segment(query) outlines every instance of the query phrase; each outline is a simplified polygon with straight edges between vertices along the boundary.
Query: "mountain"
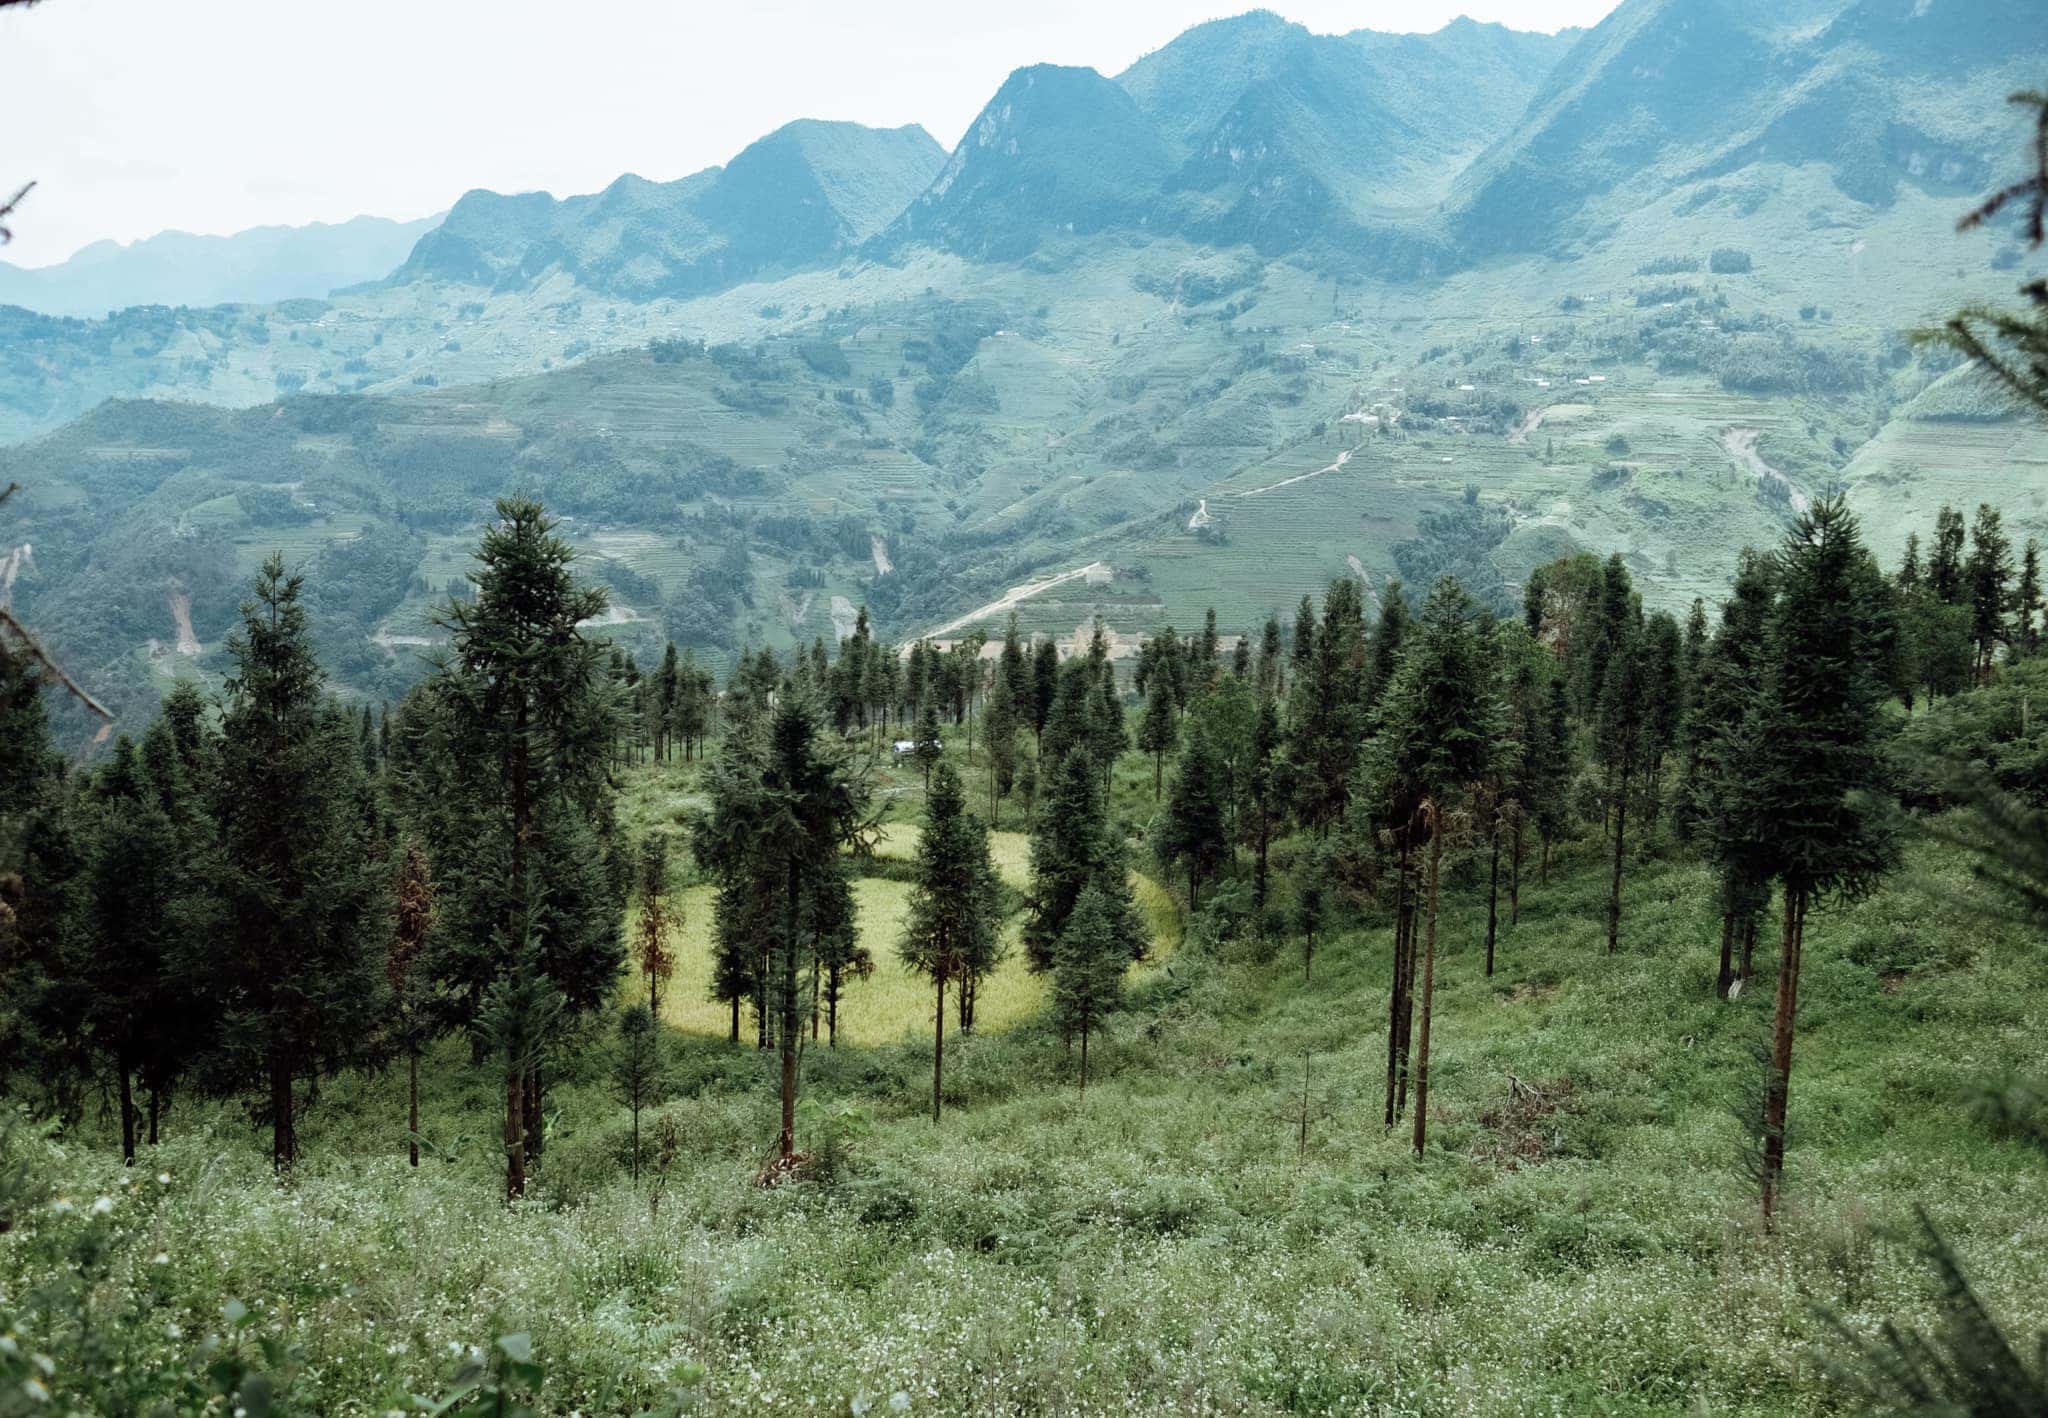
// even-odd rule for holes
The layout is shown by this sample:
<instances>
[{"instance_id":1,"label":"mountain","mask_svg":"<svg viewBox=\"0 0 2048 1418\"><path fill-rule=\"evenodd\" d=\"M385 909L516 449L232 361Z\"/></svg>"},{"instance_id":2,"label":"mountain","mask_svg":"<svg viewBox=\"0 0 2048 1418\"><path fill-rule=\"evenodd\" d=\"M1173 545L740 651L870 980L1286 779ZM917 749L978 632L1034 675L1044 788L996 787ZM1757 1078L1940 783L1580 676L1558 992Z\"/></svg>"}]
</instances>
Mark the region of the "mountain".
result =
<instances>
[{"instance_id":1,"label":"mountain","mask_svg":"<svg viewBox=\"0 0 2048 1418\"><path fill-rule=\"evenodd\" d=\"M1867 206L1887 206L1903 184L1945 194L1975 191L1985 183L2000 127L1999 98L2033 76L2048 39L2048 8L2026 0L1816 0L1788 7L1771 0L1628 0L1562 58L1517 125L1464 173L1452 205L1452 232L1470 254L1542 249L1559 241L1598 236L1607 224L1689 185L1723 180L1765 165L1776 172L1810 164L1826 172L1839 192Z\"/></svg>"},{"instance_id":2,"label":"mountain","mask_svg":"<svg viewBox=\"0 0 2048 1418\"><path fill-rule=\"evenodd\" d=\"M1143 228L1154 196L1170 168L1170 150L1126 90L1091 69L1041 64L1013 72L983 109L929 187L877 240L877 249L887 251L922 242L982 260L1011 260L1028 253L1048 234L1085 236L1115 228Z\"/></svg>"},{"instance_id":3,"label":"mountain","mask_svg":"<svg viewBox=\"0 0 2048 1418\"><path fill-rule=\"evenodd\" d=\"M1017 259L1049 236L1082 236L1117 229L1137 235L1175 234L1215 246L1244 245L1267 257L1311 247L1326 259L1412 274L1444 260L1432 233L1398 230L1398 218L1425 212L1446 192L1462 164L1505 129L1570 41L1463 22L1431 36L1317 35L1266 10L1197 26L1109 81L1092 70L1041 66L1015 72L981 113L934 184L876 244L887 251L922 242L985 261Z\"/></svg>"},{"instance_id":4,"label":"mountain","mask_svg":"<svg viewBox=\"0 0 2048 1418\"><path fill-rule=\"evenodd\" d=\"M403 261L415 243L441 220L438 216L407 222L362 215L342 223L259 227L222 237L170 231L130 243L95 242L56 265L28 269L0 262L0 303L55 316L98 317L112 310L143 305L194 306L271 303L296 298L326 296L331 290L383 277Z\"/></svg>"},{"instance_id":5,"label":"mountain","mask_svg":"<svg viewBox=\"0 0 2048 1418\"><path fill-rule=\"evenodd\" d=\"M424 237L389 281L393 286L436 280L516 290L558 271L597 292L629 300L688 298L768 272L835 260L878 231L931 181L946 154L920 126L881 130L850 123L805 120L791 123L751 145L726 165L662 184L626 174L600 193L557 200L545 192L506 195L480 190L465 194L438 229Z\"/></svg>"},{"instance_id":6,"label":"mountain","mask_svg":"<svg viewBox=\"0 0 2048 1418\"><path fill-rule=\"evenodd\" d=\"M2048 60L2048 29L2030 0L1631 0L1588 33L1538 37L1462 21L1428 36L1318 35L1263 13L1197 27L1115 77L1047 65L1012 73L950 156L919 131L796 123L712 170L668 184L625 178L592 196L470 194L387 281L276 305L133 309L90 321L0 307L0 440L0 484L19 480L6 538L36 547L11 594L113 701L144 705L172 672L219 670L217 641L262 554L280 546L322 586L321 641L344 685L387 698L406 683L439 590L459 571L494 495L539 491L619 600L618 641L653 654L665 634L719 661L744 644L807 645L865 604L883 635L1002 620L1013 603L1029 629L1067 633L1098 611L1121 633L1216 612L1235 631L1345 575L1425 586L1446 569L1504 609L1533 565L1574 550L1624 553L1647 601L1674 608L1719 593L1740 547L1774 542L1798 500L1847 482L1888 547L1947 500L2004 504L2015 534L2047 536L2048 436L1976 411L1960 375L1902 333L2040 272L2005 228L1957 237L1956 217L2024 162L2024 126L2003 99Z\"/></svg>"}]
</instances>

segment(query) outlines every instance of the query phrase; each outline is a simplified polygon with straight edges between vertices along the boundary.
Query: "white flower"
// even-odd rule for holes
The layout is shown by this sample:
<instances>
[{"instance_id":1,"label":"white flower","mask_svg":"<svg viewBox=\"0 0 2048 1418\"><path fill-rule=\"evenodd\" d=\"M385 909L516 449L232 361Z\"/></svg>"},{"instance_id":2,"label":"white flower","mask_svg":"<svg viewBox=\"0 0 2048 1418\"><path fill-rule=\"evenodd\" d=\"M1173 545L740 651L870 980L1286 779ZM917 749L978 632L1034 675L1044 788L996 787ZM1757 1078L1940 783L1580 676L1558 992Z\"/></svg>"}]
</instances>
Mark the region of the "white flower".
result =
<instances>
[{"instance_id":1,"label":"white flower","mask_svg":"<svg viewBox=\"0 0 2048 1418\"><path fill-rule=\"evenodd\" d=\"M93 1204L91 1208L92 1214L102 1216L111 1213L114 1207L114 1202L110 1197L101 1196Z\"/></svg>"},{"instance_id":2,"label":"white flower","mask_svg":"<svg viewBox=\"0 0 2048 1418\"><path fill-rule=\"evenodd\" d=\"M53 1377L56 1369L55 1361L45 1354L37 1353L30 1358L32 1364L44 1378Z\"/></svg>"},{"instance_id":3,"label":"white flower","mask_svg":"<svg viewBox=\"0 0 2048 1418\"><path fill-rule=\"evenodd\" d=\"M52 1203L52 1210L61 1215L70 1213L75 1209L72 1202L67 1198L60 1198Z\"/></svg>"},{"instance_id":4,"label":"white flower","mask_svg":"<svg viewBox=\"0 0 2048 1418\"><path fill-rule=\"evenodd\" d=\"M160 1251L153 1256L151 1263L158 1266L167 1265L170 1259L167 1253Z\"/></svg>"},{"instance_id":5,"label":"white flower","mask_svg":"<svg viewBox=\"0 0 2048 1418\"><path fill-rule=\"evenodd\" d=\"M167 1172L160 1172L157 1176L156 1180L160 1184L168 1185L171 1181L171 1175Z\"/></svg>"},{"instance_id":6,"label":"white flower","mask_svg":"<svg viewBox=\"0 0 2048 1418\"><path fill-rule=\"evenodd\" d=\"M175 1341L183 1338L182 1327L174 1322L166 1325L166 1331L167 1337Z\"/></svg>"},{"instance_id":7,"label":"white flower","mask_svg":"<svg viewBox=\"0 0 2048 1418\"><path fill-rule=\"evenodd\" d=\"M39 1381L31 1378L22 1383L22 1390L29 1399L36 1403L47 1403L50 1398L49 1390Z\"/></svg>"}]
</instances>

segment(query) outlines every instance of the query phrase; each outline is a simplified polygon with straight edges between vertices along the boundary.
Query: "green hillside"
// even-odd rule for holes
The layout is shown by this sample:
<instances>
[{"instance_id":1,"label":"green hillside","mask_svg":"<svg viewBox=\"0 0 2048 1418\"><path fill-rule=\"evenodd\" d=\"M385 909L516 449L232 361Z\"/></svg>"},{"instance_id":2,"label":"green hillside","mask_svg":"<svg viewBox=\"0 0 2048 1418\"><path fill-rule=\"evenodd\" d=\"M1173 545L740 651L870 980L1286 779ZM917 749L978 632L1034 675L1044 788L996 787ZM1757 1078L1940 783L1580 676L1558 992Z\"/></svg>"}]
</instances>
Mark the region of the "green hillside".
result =
<instances>
[{"instance_id":1,"label":"green hillside","mask_svg":"<svg viewBox=\"0 0 2048 1418\"><path fill-rule=\"evenodd\" d=\"M1482 863L1460 862L1440 934L1430 1157L1420 1166L1380 1121L1389 932L1374 917L1324 943L1306 980L1293 945L1193 937L1141 980L1096 1051L1085 1100L1054 1030L1034 1012L950 1046L945 1127L930 1123L927 1029L809 1053L805 1117L845 1139L829 1180L764 1190L751 1184L773 1126L772 1057L725 1043L716 1021L670 1036L669 1099L641 1129L682 1140L664 1176L627 1176L628 1117L610 1096L602 1051L580 1042L561 1056L542 1190L510 1212L495 1199L491 1079L454 1040L426 1060L420 1170L404 1165L402 1073L343 1078L324 1088L301 1128L306 1159L283 1191L237 1109L183 1102L142 1168L127 1172L97 1134L28 1154L31 1178L61 1182L77 1210L21 1229L0 1252L0 1287L44 1284L94 1225L105 1231L103 1313L126 1317L119 1350L137 1371L181 1362L232 1297L254 1316L250 1331L295 1345L292 1411L341 1411L444 1390L463 1348L526 1332L545 1375L542 1411L629 1411L684 1383L714 1412L882 1407L901 1391L915 1412L1303 1411L1359 1406L1406 1413L1589 1411L1843 1412L1826 1310L1866 1333L1882 1318L1930 1324L1935 1290L1915 1248L1883 1231L1923 1203L1955 1243L1979 1292L2016 1335L2048 1327L2048 1175L2024 1144L1959 1115L1956 1100L1989 1075L2039 1066L2036 1008L2048 969L2032 935L2008 928L1938 929L1979 890L1955 854L1917 849L1899 886L1868 903L1817 913L1807 937L1792 1194L1777 1238L1759 1236L1736 1116L1769 1015L1769 981L1727 1004L1713 998L1714 889L1703 867L1656 852L1633 869L1627 946L1608 957L1597 925L1606 885L1599 843L1587 840L1528 885L1491 980L1481 975ZM696 800L691 777L653 770L628 780L634 820L658 824ZM852 987L848 1029L885 1004L881 979ZM673 987L692 1012L704 978L687 966ZM1147 811L1148 771L1125 782L1127 810ZM115 1200L104 1222L85 1214L100 1194Z\"/></svg>"}]
</instances>

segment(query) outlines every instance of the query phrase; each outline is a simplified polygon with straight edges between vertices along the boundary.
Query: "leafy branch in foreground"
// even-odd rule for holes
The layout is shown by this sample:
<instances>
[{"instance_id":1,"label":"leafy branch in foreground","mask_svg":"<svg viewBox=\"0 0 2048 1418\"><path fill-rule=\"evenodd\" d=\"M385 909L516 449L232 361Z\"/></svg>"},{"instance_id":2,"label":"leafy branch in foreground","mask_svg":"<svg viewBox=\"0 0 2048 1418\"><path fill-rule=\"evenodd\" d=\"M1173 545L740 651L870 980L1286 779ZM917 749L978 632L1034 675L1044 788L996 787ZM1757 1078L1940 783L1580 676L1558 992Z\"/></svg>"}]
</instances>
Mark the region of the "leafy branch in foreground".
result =
<instances>
[{"instance_id":1,"label":"leafy branch in foreground","mask_svg":"<svg viewBox=\"0 0 2048 1418\"><path fill-rule=\"evenodd\" d=\"M14 616L5 604L0 604L0 665L18 656L34 662L41 667L41 672L74 696L89 710L109 724L113 719L111 712L74 680L43 647L33 634ZM11 483L0 491L0 505L4 505L20 488L18 484ZM28 190L24 188L5 206L0 206L0 217L4 217ZM4 226L0 226L0 245L6 244L9 234ZM16 648L10 652L7 643L11 641ZM5 698L0 696L0 707L5 707ZM6 584L11 585L12 575L10 570Z\"/></svg>"},{"instance_id":2,"label":"leafy branch in foreground","mask_svg":"<svg viewBox=\"0 0 2048 1418\"><path fill-rule=\"evenodd\" d=\"M1961 310L1938 329L1921 332L1921 338L1944 344L1977 361L2011 392L2044 413L2048 413L2048 280L2037 279L2020 288L2028 306L2016 312L1978 305ZM2031 175L2000 190L1963 218L1958 229L1966 231L1982 227L2014 203L2024 204L2024 234L2029 247L2039 249L2048 238L2048 93L2030 90L2011 94L2009 102L2036 111Z\"/></svg>"},{"instance_id":3,"label":"leafy branch in foreground","mask_svg":"<svg viewBox=\"0 0 2048 1418\"><path fill-rule=\"evenodd\" d=\"M1824 1315L1848 1347L1849 1356L1830 1365L1842 1381L1859 1392L1876 1411L2013 1418L2048 1412L2048 1332L2040 1335L2032 1360L2018 1352L1972 1287L1954 1251L1922 1209L1916 1208L1927 1258L1939 1281L1941 1319L1932 1335L1886 1320L1874 1339L1856 1335L1832 1312Z\"/></svg>"}]
</instances>

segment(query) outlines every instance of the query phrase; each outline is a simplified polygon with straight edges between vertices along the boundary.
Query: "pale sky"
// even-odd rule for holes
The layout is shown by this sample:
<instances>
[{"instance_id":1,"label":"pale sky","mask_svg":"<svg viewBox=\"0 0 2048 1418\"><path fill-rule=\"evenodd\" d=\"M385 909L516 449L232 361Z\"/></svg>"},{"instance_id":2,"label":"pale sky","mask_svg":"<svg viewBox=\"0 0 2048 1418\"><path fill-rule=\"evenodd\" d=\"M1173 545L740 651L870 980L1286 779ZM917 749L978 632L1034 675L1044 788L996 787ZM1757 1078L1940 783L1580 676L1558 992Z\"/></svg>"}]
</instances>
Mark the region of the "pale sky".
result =
<instances>
[{"instance_id":1,"label":"pale sky","mask_svg":"<svg viewBox=\"0 0 2048 1418\"><path fill-rule=\"evenodd\" d=\"M182 0L48 0L0 10L0 184L40 183L12 220L16 238L2 258L29 267L59 261L93 239L131 240L169 228L208 233L370 214L409 219L443 209L468 188L593 192L627 170L662 181L725 162L752 140L797 117L846 119L884 127L919 122L949 149L1010 70L1036 61L1087 65L1111 75L1192 25L1251 7L1243 0L929 0ZM1271 7L1316 31L1433 31L1459 14L1542 31L1598 22L1617 0L1275 0Z\"/></svg>"}]
</instances>

